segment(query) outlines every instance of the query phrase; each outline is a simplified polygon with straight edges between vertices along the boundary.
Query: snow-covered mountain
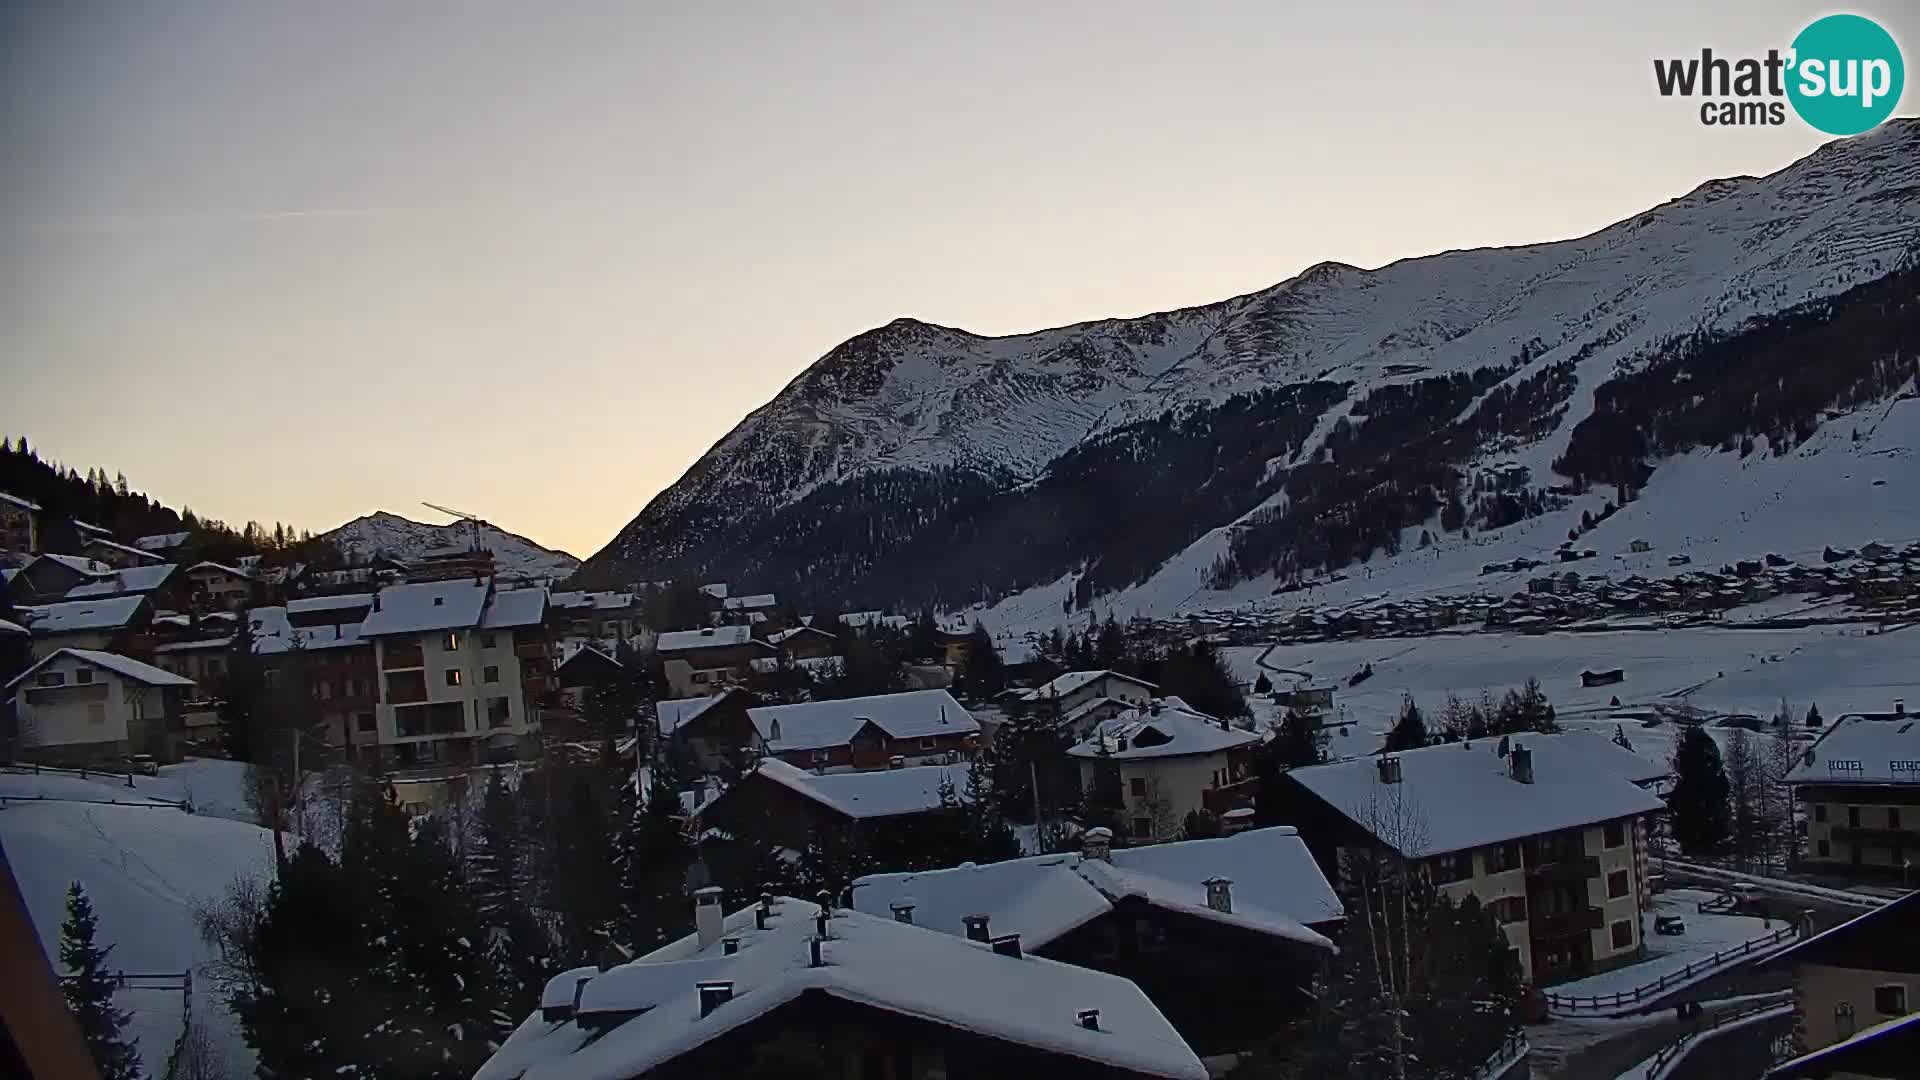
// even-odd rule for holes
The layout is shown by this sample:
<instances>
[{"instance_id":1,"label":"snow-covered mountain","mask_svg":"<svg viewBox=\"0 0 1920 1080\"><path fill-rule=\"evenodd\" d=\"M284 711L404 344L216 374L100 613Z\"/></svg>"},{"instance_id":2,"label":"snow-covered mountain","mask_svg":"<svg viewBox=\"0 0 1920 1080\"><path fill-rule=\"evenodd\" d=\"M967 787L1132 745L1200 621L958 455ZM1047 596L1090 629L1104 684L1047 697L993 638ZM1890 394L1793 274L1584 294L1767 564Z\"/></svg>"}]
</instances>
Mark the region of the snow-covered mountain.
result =
<instances>
[{"instance_id":1,"label":"snow-covered mountain","mask_svg":"<svg viewBox=\"0 0 1920 1080\"><path fill-rule=\"evenodd\" d=\"M829 601L962 605L1045 588L1059 611L1182 572L1186 591L1285 580L1399 547L1401 536L1463 536L1562 511L1587 490L1639 489L1664 458L1709 444L1772 439L1781 454L1807 440L1823 411L1893 396L1902 380L1895 337L1914 320L1908 279L1920 263L1920 119L1829 144L1774 175L1709 181L1687 195L1580 239L1519 247L1448 252L1368 270L1326 262L1271 288L1205 306L995 338L903 318L840 344L738 425L583 567L590 581L713 577ZM1797 349L1834 348L1845 323L1896 354L1892 366L1838 373L1786 403L1728 356L1784 337ZM1766 415L1745 427L1709 409L1718 397L1750 396Z\"/></svg>"},{"instance_id":2,"label":"snow-covered mountain","mask_svg":"<svg viewBox=\"0 0 1920 1080\"><path fill-rule=\"evenodd\" d=\"M363 561L381 554L403 562L434 551L469 548L473 538L472 525L462 520L444 526L421 523L382 510L350 521L320 536L354 561ZM581 562L569 553L548 549L520 535L510 533L483 521L478 525L480 546L492 551L499 571L529 578L547 577L561 579L576 571Z\"/></svg>"}]
</instances>

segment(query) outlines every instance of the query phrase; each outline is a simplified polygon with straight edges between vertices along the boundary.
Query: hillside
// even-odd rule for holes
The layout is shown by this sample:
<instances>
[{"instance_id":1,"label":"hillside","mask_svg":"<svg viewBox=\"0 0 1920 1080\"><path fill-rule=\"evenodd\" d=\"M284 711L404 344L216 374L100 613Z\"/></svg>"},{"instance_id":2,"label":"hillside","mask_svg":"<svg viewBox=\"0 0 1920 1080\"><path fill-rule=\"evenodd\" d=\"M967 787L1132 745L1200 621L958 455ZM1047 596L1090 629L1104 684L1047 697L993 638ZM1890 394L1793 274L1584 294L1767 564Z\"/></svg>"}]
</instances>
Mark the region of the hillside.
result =
<instances>
[{"instance_id":1,"label":"hillside","mask_svg":"<svg viewBox=\"0 0 1920 1080\"><path fill-rule=\"evenodd\" d=\"M404 562L433 551L469 547L473 533L466 521L438 526L414 521L382 510L354 519L318 537L336 547L351 561L361 561L381 554ZM543 547L527 538L480 521L478 538L481 546L491 551L501 572L532 578L565 578L581 564L573 555Z\"/></svg>"},{"instance_id":2,"label":"hillside","mask_svg":"<svg viewBox=\"0 0 1920 1080\"><path fill-rule=\"evenodd\" d=\"M1585 238L1523 247L1449 252L1366 270L1326 262L1267 290L1200 307L993 339L903 318L837 346L736 427L582 567L593 583L674 577L726 580L818 602L883 605L1047 604L1054 614L1097 607L1162 614L1212 598L1238 602L1412 548L1421 534L1457 546L1631 495L1641 522L1659 515L1663 463L1722 446L1759 468L1789 461L1820 434L1822 417L1883 404L1909 382L1916 353L1915 267L1920 264L1920 121L1898 120L1863 138L1834 142L1771 176L1720 180ZM1545 548L1567 528L1539 529Z\"/></svg>"}]
</instances>

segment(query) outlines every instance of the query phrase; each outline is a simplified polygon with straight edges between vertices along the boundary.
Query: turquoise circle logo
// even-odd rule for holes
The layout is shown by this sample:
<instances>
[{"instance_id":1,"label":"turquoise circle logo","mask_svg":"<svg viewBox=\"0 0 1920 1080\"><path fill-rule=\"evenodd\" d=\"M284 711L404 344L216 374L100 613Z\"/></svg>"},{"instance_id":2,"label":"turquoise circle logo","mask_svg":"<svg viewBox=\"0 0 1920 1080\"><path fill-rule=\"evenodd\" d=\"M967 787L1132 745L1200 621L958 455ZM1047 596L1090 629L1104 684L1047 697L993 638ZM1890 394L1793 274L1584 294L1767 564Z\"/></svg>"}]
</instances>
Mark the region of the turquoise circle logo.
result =
<instances>
[{"instance_id":1,"label":"turquoise circle logo","mask_svg":"<svg viewBox=\"0 0 1920 1080\"><path fill-rule=\"evenodd\" d=\"M1852 13L1822 17L1801 30L1792 43L1787 95L1795 111L1811 126L1829 135L1846 136L1868 131L1888 118L1902 97L1905 70L1899 48L1890 34L1873 20Z\"/></svg>"}]
</instances>

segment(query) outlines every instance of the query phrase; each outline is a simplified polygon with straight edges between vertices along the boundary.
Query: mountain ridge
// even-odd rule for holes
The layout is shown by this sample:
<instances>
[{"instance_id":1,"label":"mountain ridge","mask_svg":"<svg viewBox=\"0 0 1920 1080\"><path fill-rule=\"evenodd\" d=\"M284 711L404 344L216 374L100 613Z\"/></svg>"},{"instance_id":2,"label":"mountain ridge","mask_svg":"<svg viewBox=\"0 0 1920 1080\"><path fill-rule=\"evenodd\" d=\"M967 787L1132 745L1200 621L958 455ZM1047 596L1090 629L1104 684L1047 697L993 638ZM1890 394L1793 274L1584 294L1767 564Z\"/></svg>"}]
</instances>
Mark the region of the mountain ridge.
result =
<instances>
[{"instance_id":1,"label":"mountain ridge","mask_svg":"<svg viewBox=\"0 0 1920 1080\"><path fill-rule=\"evenodd\" d=\"M375 510L340 525L318 536L351 558L366 559L381 554L404 562L436 549L465 548L472 537L465 520L445 525L422 523L385 510ZM568 553L543 546L527 538L482 521L478 523L480 544L493 552L499 570L529 577L563 578L577 570L580 560Z\"/></svg>"}]
</instances>

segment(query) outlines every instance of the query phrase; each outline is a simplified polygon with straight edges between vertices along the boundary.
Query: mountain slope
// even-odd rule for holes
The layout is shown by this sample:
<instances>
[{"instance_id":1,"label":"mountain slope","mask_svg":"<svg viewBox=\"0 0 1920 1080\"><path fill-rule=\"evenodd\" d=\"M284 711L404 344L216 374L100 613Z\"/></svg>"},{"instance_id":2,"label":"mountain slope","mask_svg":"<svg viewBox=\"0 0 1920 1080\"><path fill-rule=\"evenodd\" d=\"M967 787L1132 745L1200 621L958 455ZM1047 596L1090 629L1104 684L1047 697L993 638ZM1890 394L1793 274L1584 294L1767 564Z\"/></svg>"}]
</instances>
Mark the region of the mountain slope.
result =
<instances>
[{"instance_id":1,"label":"mountain slope","mask_svg":"<svg viewBox=\"0 0 1920 1080\"><path fill-rule=\"evenodd\" d=\"M332 544L351 559L369 559L378 554L404 561L432 551L468 547L473 536L469 524L463 521L441 526L420 523L382 510L348 522L318 537ZM575 556L546 548L524 537L500 529L483 521L479 524L479 545L492 551L499 571L527 577L565 578L581 565Z\"/></svg>"},{"instance_id":2,"label":"mountain slope","mask_svg":"<svg viewBox=\"0 0 1920 1080\"><path fill-rule=\"evenodd\" d=\"M1832 143L1770 177L1721 180L1587 237L1557 243L1442 253L1367 271L1328 262L1264 291L1200 307L993 339L903 318L842 343L746 418L582 568L586 580L711 576L827 600L958 605L1066 580L1070 605L1145 582L1173 561L1202 564L1211 584L1300 575L1396 547L1406 526L1497 528L1565 504L1549 487L1617 482L1582 456L1605 425L1585 424L1577 476L1549 476L1607 387L1783 317L1818 318L1827 300L1920 263L1920 121L1900 120L1861 138Z\"/></svg>"}]
</instances>

